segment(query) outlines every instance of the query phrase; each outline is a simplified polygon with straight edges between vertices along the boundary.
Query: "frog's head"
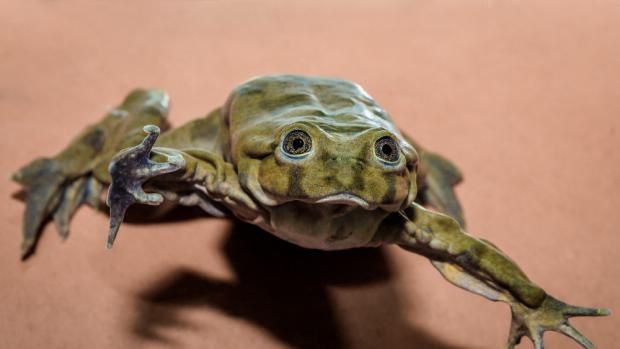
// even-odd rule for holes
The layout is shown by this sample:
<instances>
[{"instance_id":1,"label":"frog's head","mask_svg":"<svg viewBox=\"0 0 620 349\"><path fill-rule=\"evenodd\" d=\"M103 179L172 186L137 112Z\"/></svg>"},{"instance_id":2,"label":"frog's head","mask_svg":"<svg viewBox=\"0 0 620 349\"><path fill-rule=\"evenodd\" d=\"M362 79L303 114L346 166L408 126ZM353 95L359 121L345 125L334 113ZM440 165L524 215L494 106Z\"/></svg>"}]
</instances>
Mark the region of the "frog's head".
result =
<instances>
[{"instance_id":1,"label":"frog's head","mask_svg":"<svg viewBox=\"0 0 620 349\"><path fill-rule=\"evenodd\" d=\"M243 123L245 128L238 126L238 136L231 140L240 178L242 184L258 201L267 206L275 206L292 202L310 203L309 207L323 206L338 207L348 206L372 210L379 208L391 212L396 211L412 202L416 194L416 170L418 155L413 147L405 140L384 111L357 85L347 82L323 80L305 85L285 78L286 85L271 81L266 85L256 87L229 103L228 108L239 115L241 110L252 114L252 123ZM232 116L232 123L241 118Z\"/></svg>"}]
</instances>

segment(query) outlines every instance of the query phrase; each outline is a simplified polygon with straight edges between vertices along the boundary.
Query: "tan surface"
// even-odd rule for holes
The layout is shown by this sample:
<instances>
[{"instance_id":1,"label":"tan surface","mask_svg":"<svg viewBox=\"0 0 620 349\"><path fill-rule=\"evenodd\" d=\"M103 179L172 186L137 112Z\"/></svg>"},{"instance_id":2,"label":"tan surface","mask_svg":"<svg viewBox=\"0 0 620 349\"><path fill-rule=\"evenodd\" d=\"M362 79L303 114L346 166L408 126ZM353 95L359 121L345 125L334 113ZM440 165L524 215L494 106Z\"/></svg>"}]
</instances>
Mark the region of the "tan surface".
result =
<instances>
[{"instance_id":1,"label":"tan surface","mask_svg":"<svg viewBox=\"0 0 620 349\"><path fill-rule=\"evenodd\" d=\"M616 212L620 204L620 5L612 1L554 2L522 1L400 1L377 3L351 2L296 2L182 1L5 1L0 2L0 166L3 178L31 158L59 151L84 125L94 122L134 86L158 86L170 91L173 102L172 122L178 125L221 104L232 87L253 76L282 72L339 76L360 82L394 117L399 124L424 144L454 159L466 173L466 182L459 187L471 231L496 242L554 296L580 305L607 306L620 312L620 215ZM124 226L113 251L105 251L106 216L83 208L74 218L70 239L62 243L51 225L45 229L36 254L25 263L18 261L22 204L10 196L19 188L6 180L0 182L2 229L0 245L0 348L133 348L137 347L234 348L314 347L393 348L496 348L503 344L509 325L508 308L469 294L444 282L426 260L393 247L378 250L322 253L297 249L250 228L212 219ZM618 347L620 321L618 315L603 319L578 319L574 323L602 348ZM547 334L549 349L578 347L556 334Z\"/></svg>"}]
</instances>

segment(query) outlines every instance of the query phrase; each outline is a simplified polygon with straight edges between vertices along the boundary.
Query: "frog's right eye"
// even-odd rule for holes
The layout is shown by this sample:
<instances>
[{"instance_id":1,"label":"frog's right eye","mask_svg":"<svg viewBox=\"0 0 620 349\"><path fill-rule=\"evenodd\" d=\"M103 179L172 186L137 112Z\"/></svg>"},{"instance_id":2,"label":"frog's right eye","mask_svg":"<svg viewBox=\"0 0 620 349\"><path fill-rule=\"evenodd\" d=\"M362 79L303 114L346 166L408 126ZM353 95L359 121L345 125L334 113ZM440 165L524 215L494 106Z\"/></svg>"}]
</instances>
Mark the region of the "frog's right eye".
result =
<instances>
[{"instance_id":1,"label":"frog's right eye","mask_svg":"<svg viewBox=\"0 0 620 349\"><path fill-rule=\"evenodd\" d=\"M400 156L399 151L399 147L395 140L389 136L385 136L376 141L375 146L375 152L376 156L380 158L380 159L389 163L393 163L399 160Z\"/></svg>"},{"instance_id":2,"label":"frog's right eye","mask_svg":"<svg viewBox=\"0 0 620 349\"><path fill-rule=\"evenodd\" d=\"M285 152L290 155L301 155L307 153L311 150L312 146L312 140L310 136L305 132L301 130L293 130L288 133L285 137L283 141L282 147Z\"/></svg>"}]
</instances>

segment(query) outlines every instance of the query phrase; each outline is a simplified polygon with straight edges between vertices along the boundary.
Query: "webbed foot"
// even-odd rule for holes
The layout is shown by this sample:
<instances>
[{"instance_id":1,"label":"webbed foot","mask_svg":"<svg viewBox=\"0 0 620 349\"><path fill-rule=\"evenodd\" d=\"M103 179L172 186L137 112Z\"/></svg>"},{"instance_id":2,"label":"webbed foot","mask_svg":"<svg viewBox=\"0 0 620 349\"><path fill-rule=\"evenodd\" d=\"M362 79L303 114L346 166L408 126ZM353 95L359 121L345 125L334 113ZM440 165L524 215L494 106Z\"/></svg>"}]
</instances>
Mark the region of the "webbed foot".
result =
<instances>
[{"instance_id":1,"label":"webbed foot","mask_svg":"<svg viewBox=\"0 0 620 349\"><path fill-rule=\"evenodd\" d=\"M160 205L164 199L160 193L145 193L142 187L144 182L154 177L177 171L185 166L185 160L181 155L163 150L153 151L167 156L167 161L161 163L153 161L149 157L155 142L160 133L159 127L152 125L146 125L143 129L148 134L139 145L120 151L112 160L108 168L112 178L107 198L107 203L110 208L110 226L107 247L111 248L113 244L121 223L129 206L135 203L140 203L150 205Z\"/></svg>"},{"instance_id":2,"label":"webbed foot","mask_svg":"<svg viewBox=\"0 0 620 349\"><path fill-rule=\"evenodd\" d=\"M68 236L70 218L81 204L87 203L96 208L99 208L99 199L103 185L89 174L83 175L72 174L66 169L71 166L55 159L39 158L13 174L12 179L24 186L27 193L26 202L26 208L23 220L23 238L21 248L22 259L27 258L34 250L38 234L45 221L51 217L56 224L58 232L63 239Z\"/></svg>"},{"instance_id":3,"label":"webbed foot","mask_svg":"<svg viewBox=\"0 0 620 349\"><path fill-rule=\"evenodd\" d=\"M508 340L505 349L513 349L523 336L529 337L532 341L536 349L544 349L543 336L544 331L554 331L562 333L576 341L585 348L590 349L595 348L594 344L567 322L570 317L581 316L605 316L611 314L610 310L602 308L587 308L574 306L566 304L548 295L539 308L531 309L517 302L511 302L512 316L512 321Z\"/></svg>"}]
</instances>

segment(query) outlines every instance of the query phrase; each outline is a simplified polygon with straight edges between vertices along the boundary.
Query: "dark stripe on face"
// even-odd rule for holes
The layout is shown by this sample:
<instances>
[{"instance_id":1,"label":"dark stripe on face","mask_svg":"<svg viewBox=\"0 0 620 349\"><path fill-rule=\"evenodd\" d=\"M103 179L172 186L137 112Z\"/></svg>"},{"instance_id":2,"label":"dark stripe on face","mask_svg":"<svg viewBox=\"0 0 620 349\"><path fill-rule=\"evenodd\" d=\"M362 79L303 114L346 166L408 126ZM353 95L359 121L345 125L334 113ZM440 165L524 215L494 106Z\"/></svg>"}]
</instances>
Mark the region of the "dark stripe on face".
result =
<instances>
[{"instance_id":1,"label":"dark stripe on face","mask_svg":"<svg viewBox=\"0 0 620 349\"><path fill-rule=\"evenodd\" d=\"M330 188L333 188L339 185L339 183L336 177L336 175L335 173L331 173L323 177L323 182L324 180L326 186Z\"/></svg>"},{"instance_id":2,"label":"dark stripe on face","mask_svg":"<svg viewBox=\"0 0 620 349\"><path fill-rule=\"evenodd\" d=\"M288 176L289 180L288 191L288 196L294 198L298 198L306 196L306 194L301 185L304 173L304 168L297 166L292 166L289 170Z\"/></svg>"},{"instance_id":3,"label":"dark stripe on face","mask_svg":"<svg viewBox=\"0 0 620 349\"><path fill-rule=\"evenodd\" d=\"M329 167L336 159L336 157L329 153L325 150L322 150L319 155L319 161Z\"/></svg>"},{"instance_id":4,"label":"dark stripe on face","mask_svg":"<svg viewBox=\"0 0 620 349\"><path fill-rule=\"evenodd\" d=\"M390 174L386 175L386 182L388 186L387 192L385 194L382 200L382 203L385 204L393 203L395 199L396 191L396 175L394 174Z\"/></svg>"},{"instance_id":5,"label":"dark stripe on face","mask_svg":"<svg viewBox=\"0 0 620 349\"><path fill-rule=\"evenodd\" d=\"M353 182L351 186L353 188L351 188L356 194L361 195L362 193L365 189L365 185L363 171L362 169L358 169L356 168L354 173Z\"/></svg>"},{"instance_id":6,"label":"dark stripe on face","mask_svg":"<svg viewBox=\"0 0 620 349\"><path fill-rule=\"evenodd\" d=\"M368 149L363 146L357 156L354 163L354 176L352 185L352 189L360 195L365 189L364 172L368 155Z\"/></svg>"}]
</instances>

